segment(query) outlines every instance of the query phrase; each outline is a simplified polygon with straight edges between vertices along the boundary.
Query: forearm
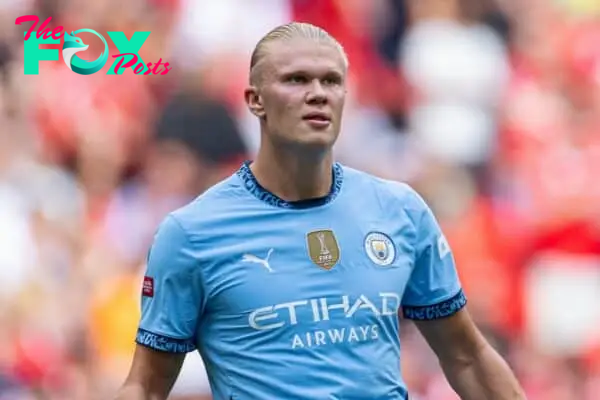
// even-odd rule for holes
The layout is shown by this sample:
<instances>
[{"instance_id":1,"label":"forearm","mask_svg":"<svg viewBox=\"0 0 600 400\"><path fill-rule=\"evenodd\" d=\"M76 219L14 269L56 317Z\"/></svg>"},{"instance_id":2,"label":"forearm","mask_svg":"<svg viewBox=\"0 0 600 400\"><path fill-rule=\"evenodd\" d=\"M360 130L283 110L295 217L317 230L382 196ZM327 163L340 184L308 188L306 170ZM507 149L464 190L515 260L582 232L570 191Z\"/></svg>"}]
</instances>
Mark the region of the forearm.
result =
<instances>
[{"instance_id":1,"label":"forearm","mask_svg":"<svg viewBox=\"0 0 600 400\"><path fill-rule=\"evenodd\" d=\"M525 395L515 376L508 365L500 355L490 346L486 345L471 359L458 362L452 362L445 365L442 362L442 367L450 384L462 400L478 400L482 399L491 400L526 400Z\"/></svg>"}]
</instances>

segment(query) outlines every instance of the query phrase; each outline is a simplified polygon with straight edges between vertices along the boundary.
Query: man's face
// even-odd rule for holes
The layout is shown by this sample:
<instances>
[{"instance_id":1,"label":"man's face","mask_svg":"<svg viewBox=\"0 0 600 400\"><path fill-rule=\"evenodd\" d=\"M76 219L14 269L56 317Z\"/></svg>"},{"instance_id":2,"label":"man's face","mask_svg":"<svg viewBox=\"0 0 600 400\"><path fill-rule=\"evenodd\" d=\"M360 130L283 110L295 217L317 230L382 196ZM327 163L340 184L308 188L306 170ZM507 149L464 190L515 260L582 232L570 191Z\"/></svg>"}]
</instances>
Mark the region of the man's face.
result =
<instances>
[{"instance_id":1,"label":"man's face","mask_svg":"<svg viewBox=\"0 0 600 400\"><path fill-rule=\"evenodd\" d=\"M250 107L258 105L254 110L256 114L263 118L268 134L271 139L280 143L301 145L321 149L331 147L339 134L346 91L345 83L346 75L346 67L344 58L340 50L332 44L308 39L298 38L268 43L266 54L259 65L258 78L255 91L251 90L245 94Z\"/></svg>"}]
</instances>

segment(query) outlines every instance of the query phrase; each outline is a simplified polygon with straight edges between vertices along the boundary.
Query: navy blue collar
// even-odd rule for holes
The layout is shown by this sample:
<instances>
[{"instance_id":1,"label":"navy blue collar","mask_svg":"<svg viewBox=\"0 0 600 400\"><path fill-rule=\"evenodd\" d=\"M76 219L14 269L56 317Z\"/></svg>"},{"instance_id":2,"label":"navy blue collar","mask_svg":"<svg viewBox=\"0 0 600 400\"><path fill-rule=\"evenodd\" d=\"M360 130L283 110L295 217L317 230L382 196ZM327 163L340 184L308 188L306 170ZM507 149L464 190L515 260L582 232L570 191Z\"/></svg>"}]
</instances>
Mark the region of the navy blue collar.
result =
<instances>
[{"instance_id":1,"label":"navy blue collar","mask_svg":"<svg viewBox=\"0 0 600 400\"><path fill-rule=\"evenodd\" d=\"M327 196L311 199L296 201L287 201L282 199L261 186L252 172L250 168L251 161L245 161L236 173L240 177L248 191L253 195L262 201L276 207L285 208L302 209L320 206L324 205L333 201L340 192L343 180L343 170L340 164L334 163L332 171L332 184L330 192Z\"/></svg>"}]
</instances>

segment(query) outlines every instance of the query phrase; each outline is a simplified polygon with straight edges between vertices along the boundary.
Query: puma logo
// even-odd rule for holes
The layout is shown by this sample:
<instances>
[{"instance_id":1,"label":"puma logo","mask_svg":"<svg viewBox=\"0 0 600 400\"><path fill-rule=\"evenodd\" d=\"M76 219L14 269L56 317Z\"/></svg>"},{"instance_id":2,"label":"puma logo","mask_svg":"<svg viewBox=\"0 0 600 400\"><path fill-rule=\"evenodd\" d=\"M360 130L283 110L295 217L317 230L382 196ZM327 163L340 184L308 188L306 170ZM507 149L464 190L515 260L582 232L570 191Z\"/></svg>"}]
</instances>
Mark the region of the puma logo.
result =
<instances>
[{"instance_id":1,"label":"puma logo","mask_svg":"<svg viewBox=\"0 0 600 400\"><path fill-rule=\"evenodd\" d=\"M242 262L248 262L260 264L266 269L270 272L273 272L272 268L271 268L269 263L269 259L274 249L271 248L268 252L266 258L262 259L252 254L244 254L242 258Z\"/></svg>"}]
</instances>

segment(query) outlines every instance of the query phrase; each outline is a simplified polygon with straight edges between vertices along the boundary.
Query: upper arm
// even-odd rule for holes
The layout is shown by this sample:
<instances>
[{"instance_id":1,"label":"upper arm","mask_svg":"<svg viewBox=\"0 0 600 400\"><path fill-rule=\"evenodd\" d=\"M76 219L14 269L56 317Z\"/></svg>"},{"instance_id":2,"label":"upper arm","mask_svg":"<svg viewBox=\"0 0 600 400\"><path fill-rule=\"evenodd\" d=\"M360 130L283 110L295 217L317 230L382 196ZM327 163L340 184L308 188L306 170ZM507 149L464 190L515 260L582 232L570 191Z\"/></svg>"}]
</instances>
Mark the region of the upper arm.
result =
<instances>
[{"instance_id":1,"label":"upper arm","mask_svg":"<svg viewBox=\"0 0 600 400\"><path fill-rule=\"evenodd\" d=\"M408 319L419 320L434 320L451 316L463 308L466 304L466 298L462 290L451 250L432 212L422 199L415 192L415 203L413 216L415 227L415 237L414 250L415 254L414 267L406 287L402 300L403 316Z\"/></svg>"},{"instance_id":2,"label":"upper arm","mask_svg":"<svg viewBox=\"0 0 600 400\"><path fill-rule=\"evenodd\" d=\"M465 307L467 300L461 286L452 252L436 219L424 200L415 194L418 210L415 216L416 233L415 252L415 264L402 300L404 318L412 319L430 346L442 362L465 360L487 343L474 324Z\"/></svg>"},{"instance_id":3,"label":"upper arm","mask_svg":"<svg viewBox=\"0 0 600 400\"><path fill-rule=\"evenodd\" d=\"M144 279L144 290L142 296L142 314L136 339L138 344L160 351L179 353L186 353L195 349L196 330L204 309L205 299L205 291L197 254L185 231L173 216L168 216L161 224L157 232L148 256L147 269Z\"/></svg>"},{"instance_id":4,"label":"upper arm","mask_svg":"<svg viewBox=\"0 0 600 400\"><path fill-rule=\"evenodd\" d=\"M177 220L172 216L168 216L160 225L148 255L147 266L142 294L142 313L136 338L137 347L128 381L137 383L144 387L153 387L156 391L170 390L177 376L186 353L194 350L196 346L196 330L204 309L205 299L203 282L196 252L187 235Z\"/></svg>"},{"instance_id":5,"label":"upper arm","mask_svg":"<svg viewBox=\"0 0 600 400\"><path fill-rule=\"evenodd\" d=\"M157 351L141 345L137 345L130 371L123 389L131 391L124 394L125 398L138 398L163 399L167 398L176 380L179 373L185 357L185 353L173 353ZM134 391L139 390L139 396Z\"/></svg>"}]
</instances>

